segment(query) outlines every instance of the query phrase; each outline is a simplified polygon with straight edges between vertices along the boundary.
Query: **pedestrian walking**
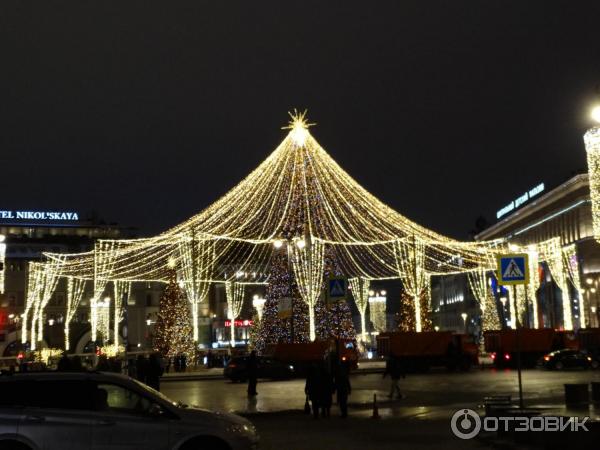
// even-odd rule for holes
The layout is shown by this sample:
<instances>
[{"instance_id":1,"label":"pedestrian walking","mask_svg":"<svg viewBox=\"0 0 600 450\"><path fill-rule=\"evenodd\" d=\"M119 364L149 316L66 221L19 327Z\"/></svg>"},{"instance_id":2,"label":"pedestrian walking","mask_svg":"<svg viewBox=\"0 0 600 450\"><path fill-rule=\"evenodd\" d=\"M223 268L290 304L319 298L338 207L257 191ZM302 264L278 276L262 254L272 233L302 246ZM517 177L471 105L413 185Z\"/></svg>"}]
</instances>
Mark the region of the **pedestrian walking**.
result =
<instances>
[{"instance_id":1,"label":"pedestrian walking","mask_svg":"<svg viewBox=\"0 0 600 450\"><path fill-rule=\"evenodd\" d=\"M318 420L320 411L321 389L322 391L321 382L321 377L319 368L316 363L312 363L309 367L306 380L305 389L305 393L308 397L312 406L313 418Z\"/></svg>"},{"instance_id":2,"label":"pedestrian walking","mask_svg":"<svg viewBox=\"0 0 600 450\"><path fill-rule=\"evenodd\" d=\"M256 388L257 384L258 368L258 362L256 350L252 350L248 359L247 364L248 383L248 387L247 392L249 397L252 397L258 395Z\"/></svg>"},{"instance_id":3,"label":"pedestrian walking","mask_svg":"<svg viewBox=\"0 0 600 450\"><path fill-rule=\"evenodd\" d=\"M147 361L144 355L141 354L137 356L136 363L136 376L137 380L145 384L147 384L147 379L146 381L147 373Z\"/></svg>"},{"instance_id":4,"label":"pedestrian walking","mask_svg":"<svg viewBox=\"0 0 600 450\"><path fill-rule=\"evenodd\" d=\"M341 417L343 418L347 418L348 412L348 398L351 393L351 386L349 378L349 368L347 363L343 362L340 366L337 372L335 379L335 387L337 398L337 402L340 409Z\"/></svg>"},{"instance_id":5,"label":"pedestrian walking","mask_svg":"<svg viewBox=\"0 0 600 450\"><path fill-rule=\"evenodd\" d=\"M160 362L157 355L154 353L149 356L147 365L146 380L146 384L154 389L158 391L160 390L160 377L163 373Z\"/></svg>"},{"instance_id":6,"label":"pedestrian walking","mask_svg":"<svg viewBox=\"0 0 600 450\"><path fill-rule=\"evenodd\" d=\"M390 392L387 398L393 399L395 395L400 400L402 396L400 389L399 384L400 377L405 377L403 369L399 359L393 356L390 356L387 361L385 370L383 375L384 379L389 374L391 379Z\"/></svg>"}]
</instances>

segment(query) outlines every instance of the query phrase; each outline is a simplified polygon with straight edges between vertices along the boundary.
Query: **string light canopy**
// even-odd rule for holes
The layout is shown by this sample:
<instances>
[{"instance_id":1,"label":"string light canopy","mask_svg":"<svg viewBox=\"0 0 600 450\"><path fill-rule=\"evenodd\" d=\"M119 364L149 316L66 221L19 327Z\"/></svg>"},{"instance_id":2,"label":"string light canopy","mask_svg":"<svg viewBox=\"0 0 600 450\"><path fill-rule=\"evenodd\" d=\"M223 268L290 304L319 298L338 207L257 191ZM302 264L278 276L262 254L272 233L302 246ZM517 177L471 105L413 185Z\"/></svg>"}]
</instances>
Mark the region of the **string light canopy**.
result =
<instances>
[{"instance_id":1,"label":"string light canopy","mask_svg":"<svg viewBox=\"0 0 600 450\"><path fill-rule=\"evenodd\" d=\"M415 298L424 293L431 275L468 272L494 269L496 254L506 247L501 240L481 242L461 242L432 231L408 219L379 200L365 189L336 163L311 134L306 112L294 111L284 129L288 131L280 145L254 170L224 196L190 219L157 236L140 239L98 241L93 251L79 254L45 254L47 261L60 266L60 276L93 281L93 297L96 301L104 297L108 282L168 281L169 271L175 268L194 311L206 296L210 284L234 282L238 285L267 283L270 263L276 247L284 242L293 242L293 267L304 299L309 306L314 303L323 279L317 272L322 267L323 247L334 253L341 271L348 277L369 280L401 279Z\"/></svg>"}]
</instances>

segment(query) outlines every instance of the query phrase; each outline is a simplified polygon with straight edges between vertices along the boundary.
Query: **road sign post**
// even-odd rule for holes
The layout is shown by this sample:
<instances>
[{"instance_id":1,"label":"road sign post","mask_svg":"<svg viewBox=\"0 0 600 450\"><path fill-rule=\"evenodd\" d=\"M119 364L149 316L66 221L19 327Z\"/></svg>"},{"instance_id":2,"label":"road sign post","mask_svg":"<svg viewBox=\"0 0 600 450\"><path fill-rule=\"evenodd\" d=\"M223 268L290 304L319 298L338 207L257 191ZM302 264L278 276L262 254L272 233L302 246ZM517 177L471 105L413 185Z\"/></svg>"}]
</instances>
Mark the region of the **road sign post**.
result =
<instances>
[{"instance_id":1,"label":"road sign post","mask_svg":"<svg viewBox=\"0 0 600 450\"><path fill-rule=\"evenodd\" d=\"M515 317L510 317L514 322L516 330L517 362L519 397L519 405L520 409L524 408L522 380L521 347L521 331L520 333L521 324L519 319L516 300L517 296L517 285L525 285L525 293L527 289L526 285L529 283L529 273L528 254L523 253L517 254L506 254L498 256L497 273L498 284L512 286L513 300L515 303Z\"/></svg>"}]
</instances>

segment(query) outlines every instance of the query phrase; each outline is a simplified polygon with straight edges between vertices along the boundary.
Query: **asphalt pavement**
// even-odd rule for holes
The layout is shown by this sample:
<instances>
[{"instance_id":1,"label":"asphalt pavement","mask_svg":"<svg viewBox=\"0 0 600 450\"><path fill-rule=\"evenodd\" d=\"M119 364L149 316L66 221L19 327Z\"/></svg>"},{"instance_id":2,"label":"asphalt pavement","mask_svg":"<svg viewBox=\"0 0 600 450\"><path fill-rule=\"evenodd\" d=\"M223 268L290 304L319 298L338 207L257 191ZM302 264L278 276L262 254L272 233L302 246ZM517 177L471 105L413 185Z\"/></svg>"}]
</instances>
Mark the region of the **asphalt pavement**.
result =
<instances>
[{"instance_id":1,"label":"asphalt pavement","mask_svg":"<svg viewBox=\"0 0 600 450\"><path fill-rule=\"evenodd\" d=\"M464 407L473 407L480 404L486 395L510 395L516 399L518 395L517 375L515 370L484 369L464 373L432 372L421 374L409 374L399 383L406 398L392 402L387 399L390 380L377 373L357 374L350 377L353 389L349 402L356 413L372 406L373 395L377 394L381 413L389 409L391 415L406 415L408 410L421 415L437 414L437 411L451 411ZM245 413L286 411L303 409L304 401L304 380L298 379L283 381L260 380L258 387L259 394L254 401L247 398L245 384L232 383L223 379L205 379L162 383L162 392L175 400L212 409ZM600 380L600 371L579 370L558 372L533 369L523 371L523 380L525 404L531 406L560 407L563 403L565 383L587 383Z\"/></svg>"},{"instance_id":2,"label":"asphalt pavement","mask_svg":"<svg viewBox=\"0 0 600 450\"><path fill-rule=\"evenodd\" d=\"M175 400L209 409L233 412L247 416L255 423L264 440L261 449L312 450L394 449L407 448L414 449L443 447L447 449L498 448L496 440L474 439L465 442L453 436L450 430L450 419L457 410L467 408L481 411L483 398L490 395L511 395L515 401L518 397L517 375L515 370L486 369L462 373L450 373L443 371L407 375L400 383L405 399L391 400L387 398L390 381L379 373L354 374L351 378L350 417L344 420L339 417L337 408L334 404L331 418L315 420L302 412L305 403L304 380L274 381L260 380L258 386L259 396L248 400L245 385L212 379L170 382L162 384L162 393ZM599 419L599 411L593 408L573 411L566 410L564 404L564 383L600 382L600 371L580 370L559 372L531 369L523 371L524 400L527 407L542 408L548 413L588 416ZM372 419L374 394L378 399L377 405L380 419Z\"/></svg>"}]
</instances>

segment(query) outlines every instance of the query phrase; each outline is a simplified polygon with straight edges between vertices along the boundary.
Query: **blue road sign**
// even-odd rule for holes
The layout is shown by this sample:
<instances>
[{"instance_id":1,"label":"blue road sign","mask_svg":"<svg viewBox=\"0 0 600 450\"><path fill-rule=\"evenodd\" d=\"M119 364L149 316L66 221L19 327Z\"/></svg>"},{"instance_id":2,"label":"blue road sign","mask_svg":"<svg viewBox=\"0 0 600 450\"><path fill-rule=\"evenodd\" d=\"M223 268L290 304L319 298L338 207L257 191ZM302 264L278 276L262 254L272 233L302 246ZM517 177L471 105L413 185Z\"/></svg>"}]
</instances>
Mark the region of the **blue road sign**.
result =
<instances>
[{"instance_id":1,"label":"blue road sign","mask_svg":"<svg viewBox=\"0 0 600 450\"><path fill-rule=\"evenodd\" d=\"M330 301L336 301L341 300L346 298L347 294L347 279L342 277L338 277L336 278L330 278L328 281L328 297Z\"/></svg>"},{"instance_id":2,"label":"blue road sign","mask_svg":"<svg viewBox=\"0 0 600 450\"><path fill-rule=\"evenodd\" d=\"M506 285L527 284L529 280L529 273L528 254L506 254L498 257L498 273L497 275L498 283L502 285Z\"/></svg>"}]
</instances>

